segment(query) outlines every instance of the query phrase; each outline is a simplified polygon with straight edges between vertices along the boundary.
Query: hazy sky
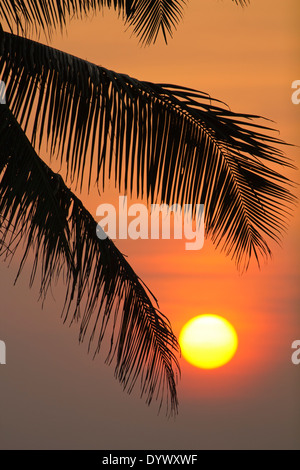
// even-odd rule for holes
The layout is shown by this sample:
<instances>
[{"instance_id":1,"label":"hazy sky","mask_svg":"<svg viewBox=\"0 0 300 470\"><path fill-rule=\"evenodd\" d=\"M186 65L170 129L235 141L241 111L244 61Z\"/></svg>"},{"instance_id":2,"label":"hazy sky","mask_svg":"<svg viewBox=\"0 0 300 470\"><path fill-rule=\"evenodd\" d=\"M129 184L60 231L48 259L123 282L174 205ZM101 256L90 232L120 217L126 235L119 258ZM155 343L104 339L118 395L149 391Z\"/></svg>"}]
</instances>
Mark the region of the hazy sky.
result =
<instances>
[{"instance_id":1,"label":"hazy sky","mask_svg":"<svg viewBox=\"0 0 300 470\"><path fill-rule=\"evenodd\" d=\"M274 247L274 258L259 271L254 265L243 277L238 273L233 262L215 250L208 240L200 252L185 252L183 242L153 241L123 242L118 245L136 271L158 298L161 310L171 321L175 334L193 316L208 312L223 315L234 324L239 336L238 354L228 365L213 371L201 371L181 360L182 378L178 387L180 404L179 415L174 421L157 414L156 403L148 408L136 393L128 397L113 377L113 368L104 365L104 354L94 360L87 355L85 346L78 347L76 327L62 326L60 315L63 299L63 284L59 283L42 311L38 298L38 286L28 290L29 265L16 286L12 287L18 259L9 267L0 264L0 294L1 298L0 337L7 344L7 365L0 368L0 448L169 449L300 448L300 367L291 363L291 343L300 337L299 302L299 244L300 212L297 208L281 248ZM190 0L183 20L168 47L161 42L149 48L142 48L113 12L107 12L91 20L71 22L67 35L53 37L53 46L103 66L144 80L189 86L198 89L226 102L232 110L260 115L272 119L283 140L300 146L299 129L300 105L291 104L291 83L300 77L300 41L298 29L299 5L297 0L252 0L249 8L241 9L228 0ZM84 202L95 217L97 205L116 199L117 194L112 185L100 198L96 191L83 195ZM300 165L299 148L288 147L286 153ZM299 175L294 172L288 174L299 183Z\"/></svg>"}]
</instances>

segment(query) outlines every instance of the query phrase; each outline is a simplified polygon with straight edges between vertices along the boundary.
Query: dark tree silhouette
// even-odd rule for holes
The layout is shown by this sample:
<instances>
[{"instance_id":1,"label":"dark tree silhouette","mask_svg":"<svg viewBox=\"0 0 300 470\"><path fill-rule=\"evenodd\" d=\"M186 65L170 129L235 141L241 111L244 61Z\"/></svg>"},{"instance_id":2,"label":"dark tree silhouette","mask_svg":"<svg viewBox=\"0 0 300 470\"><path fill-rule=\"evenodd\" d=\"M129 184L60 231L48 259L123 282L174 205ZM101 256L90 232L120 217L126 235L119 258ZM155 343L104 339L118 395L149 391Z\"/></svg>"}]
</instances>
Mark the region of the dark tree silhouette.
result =
<instances>
[{"instance_id":1,"label":"dark tree silhouette","mask_svg":"<svg viewBox=\"0 0 300 470\"><path fill-rule=\"evenodd\" d=\"M286 224L286 218L294 201L290 181L275 169L275 164L285 167L293 167L279 148L282 143L257 116L235 113L218 101L201 92L171 84L158 84L139 81L126 75L116 73L29 39L30 33L43 31L49 38L56 28L65 28L69 16L81 17L104 7L114 7L144 44L154 43L159 33L167 40L182 16L185 1L173 0L48 0L3 0L0 6L0 78L6 83L7 103L0 105L0 219L2 235L1 248L5 256L12 256L25 241L18 277L30 252L34 254L31 283L39 266L42 271L41 294L45 296L52 281L64 271L67 286L64 318L80 321L80 342L88 337L89 344L98 352L110 318L114 325L108 362L116 358L116 376L129 393L138 380L149 405L154 397L168 404L170 412L177 412L176 378L179 373L177 340L166 317L158 310L156 300L110 240L101 241L96 236L96 223L77 197L68 189L61 176L53 172L37 155L43 141L49 144L50 152L66 166L69 179L81 186L87 176L89 188L95 181L104 188L107 174L115 176L118 188L147 197L149 202L180 203L205 204L206 234L234 260L240 269L246 269L252 256L259 262L270 255L269 240L279 241ZM248 2L232 0L243 6ZM33 131L28 135L30 121Z\"/></svg>"}]
</instances>

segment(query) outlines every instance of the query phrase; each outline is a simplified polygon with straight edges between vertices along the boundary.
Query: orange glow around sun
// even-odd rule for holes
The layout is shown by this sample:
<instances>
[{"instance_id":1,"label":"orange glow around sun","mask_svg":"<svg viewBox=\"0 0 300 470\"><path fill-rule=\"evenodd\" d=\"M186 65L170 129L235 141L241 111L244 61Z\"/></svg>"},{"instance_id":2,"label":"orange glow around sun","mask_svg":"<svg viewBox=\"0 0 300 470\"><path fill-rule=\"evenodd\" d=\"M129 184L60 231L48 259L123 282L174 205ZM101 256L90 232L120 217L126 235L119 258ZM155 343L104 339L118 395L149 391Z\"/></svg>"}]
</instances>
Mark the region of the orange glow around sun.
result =
<instances>
[{"instance_id":1,"label":"orange glow around sun","mask_svg":"<svg viewBox=\"0 0 300 470\"><path fill-rule=\"evenodd\" d=\"M179 336L179 341L181 348L183 357L190 363L195 366L204 369L213 369L223 366L231 360L235 354L238 346L238 338L234 328L225 318L215 315L203 315L193 318L184 325Z\"/></svg>"}]
</instances>

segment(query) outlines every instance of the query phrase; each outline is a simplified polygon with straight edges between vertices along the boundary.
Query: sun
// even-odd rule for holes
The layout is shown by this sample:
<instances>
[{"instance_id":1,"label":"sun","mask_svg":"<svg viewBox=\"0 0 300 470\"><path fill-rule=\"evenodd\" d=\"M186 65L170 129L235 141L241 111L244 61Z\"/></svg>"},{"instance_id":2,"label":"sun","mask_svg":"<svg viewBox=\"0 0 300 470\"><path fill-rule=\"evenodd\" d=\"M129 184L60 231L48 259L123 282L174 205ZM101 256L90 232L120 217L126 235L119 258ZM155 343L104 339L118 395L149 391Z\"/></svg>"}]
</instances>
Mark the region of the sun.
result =
<instances>
[{"instance_id":1,"label":"sun","mask_svg":"<svg viewBox=\"0 0 300 470\"><path fill-rule=\"evenodd\" d=\"M221 367L230 361L235 354L238 346L238 339L237 334L233 326L224 318L220 316L209 314L198 316L193 318L185 324L180 333L179 338L179 343L181 347L183 357L190 363L195 366L204 369L211 369Z\"/></svg>"}]
</instances>

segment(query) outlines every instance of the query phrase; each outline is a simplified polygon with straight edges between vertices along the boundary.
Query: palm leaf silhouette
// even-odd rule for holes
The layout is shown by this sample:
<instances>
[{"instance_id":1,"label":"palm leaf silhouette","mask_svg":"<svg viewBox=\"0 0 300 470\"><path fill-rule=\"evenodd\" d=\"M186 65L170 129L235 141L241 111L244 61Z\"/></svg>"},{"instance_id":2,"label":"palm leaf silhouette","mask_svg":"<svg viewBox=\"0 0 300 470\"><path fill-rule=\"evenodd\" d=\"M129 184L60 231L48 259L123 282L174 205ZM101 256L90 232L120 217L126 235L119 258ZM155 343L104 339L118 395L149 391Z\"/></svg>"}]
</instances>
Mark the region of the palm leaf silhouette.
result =
<instances>
[{"instance_id":1,"label":"palm leaf silhouette","mask_svg":"<svg viewBox=\"0 0 300 470\"><path fill-rule=\"evenodd\" d=\"M106 7L113 7L130 27L132 27L135 34L139 37L141 42L148 44L155 42L160 30L166 42L169 34L172 38L172 32L176 27L183 14L184 0L66 0L48 0L47 2L39 0L3 0L0 5L0 20L5 21L12 33L15 28L25 34L29 34L34 30L37 32L42 31L50 36L55 28L65 29L68 18L81 18L98 10L99 11Z\"/></svg>"},{"instance_id":2,"label":"palm leaf silhouette","mask_svg":"<svg viewBox=\"0 0 300 470\"><path fill-rule=\"evenodd\" d=\"M55 173L39 158L7 106L1 104L0 111L0 212L5 220L3 238L3 242L13 255L22 241L27 240L18 276L31 249L34 253L34 262L31 278L31 284L35 277L38 266L42 266L41 295L45 295L53 280L64 271L67 285L65 320L70 316L70 306L74 305L71 321L80 321L80 342L90 333L89 342L96 341L95 353L99 351L113 309L114 315L110 352L107 359L109 363L116 356L116 376L126 390L130 392L139 378L141 382L141 396L146 395L146 402L150 404L154 396L168 403L171 414L177 411L176 374L179 370L178 362L174 354L178 349L177 341L166 318L152 305L155 299L147 290L128 263L110 240L99 240L96 234L97 224L75 195L68 189L59 175ZM83 314L79 310L83 298L86 304Z\"/></svg>"},{"instance_id":3,"label":"palm leaf silhouette","mask_svg":"<svg viewBox=\"0 0 300 470\"><path fill-rule=\"evenodd\" d=\"M140 39L141 43L148 45L156 42L160 30L167 44L168 36L172 37L173 33L183 16L184 7L188 2L185 0L50 0L46 1L36 0L2 0L0 7L0 20L4 21L12 32L16 29L26 35L31 33L33 30L37 32L42 31L49 37L55 28L65 29L68 19L73 18L81 18L97 11L101 11L105 7L114 8L128 25L132 28L134 33ZM231 0L235 3L244 6L250 3L250 0Z\"/></svg>"},{"instance_id":4,"label":"palm leaf silhouette","mask_svg":"<svg viewBox=\"0 0 300 470\"><path fill-rule=\"evenodd\" d=\"M155 307L155 299L111 241L100 241L96 236L96 223L77 197L67 187L60 176L56 174L38 157L37 152L44 141L50 145L50 154L60 159L67 169L67 179L81 187L86 180L89 188L94 181L104 188L107 175L115 178L119 189L147 197L149 202L159 201L171 204L205 204L206 234L245 270L253 256L259 262L270 255L269 240L279 241L294 199L290 181L273 168L277 166L293 167L278 146L283 144L257 116L235 113L220 102L199 91L170 84L158 84L142 81L106 69L26 38L3 32L0 25L0 79L6 83L7 105L0 105L0 211L4 253L14 254L22 241L26 244L18 276L31 249L35 255L31 279L33 283L38 265L42 267L41 295L45 295L52 281L65 269L67 286L65 319L80 321L80 341L89 335L89 344L98 352L110 320L114 325L108 362L117 357L116 376L129 393L138 379L148 404L158 396L161 404L166 399L172 413L177 411L176 379L178 364L175 355L178 345L168 321ZM12 30L16 29L26 36L32 28L49 34L57 27L64 27L68 17L85 15L103 6L115 7L145 44L155 42L160 30L165 39L171 34L182 15L183 1L51 0L47 2L35 0L4 0L0 6L0 17ZM30 122L33 130L28 141L26 134ZM246 5L246 1L233 0L237 4ZM79 311L82 304L86 305L83 314Z\"/></svg>"},{"instance_id":5,"label":"palm leaf silhouette","mask_svg":"<svg viewBox=\"0 0 300 470\"><path fill-rule=\"evenodd\" d=\"M234 113L203 93L183 87L142 82L123 74L119 74L30 40L4 33L1 42L0 76L7 84L7 98L12 111L26 131L31 115L34 120L32 140L40 145L44 139L51 144L50 151L66 163L68 176L82 185L87 171L89 186L93 178L104 186L106 174L115 176L119 189L131 192L136 188L139 195L146 196L152 201L158 199L169 204L204 204L206 208L205 222L207 235L237 262L239 269L247 268L251 255L257 258L270 256L268 238L279 241L281 232L284 228L288 207L293 201L286 178L265 163L293 166L275 146L283 142L270 135L268 128L254 122L255 116ZM97 171L93 176L93 165L97 158Z\"/></svg>"}]
</instances>

